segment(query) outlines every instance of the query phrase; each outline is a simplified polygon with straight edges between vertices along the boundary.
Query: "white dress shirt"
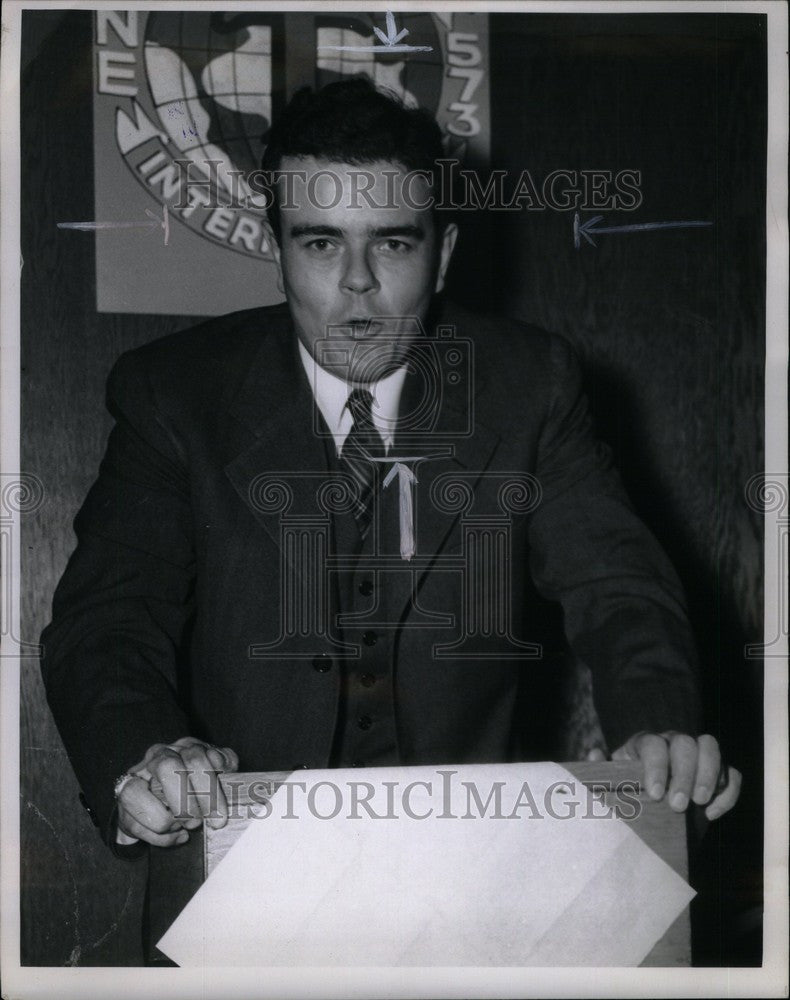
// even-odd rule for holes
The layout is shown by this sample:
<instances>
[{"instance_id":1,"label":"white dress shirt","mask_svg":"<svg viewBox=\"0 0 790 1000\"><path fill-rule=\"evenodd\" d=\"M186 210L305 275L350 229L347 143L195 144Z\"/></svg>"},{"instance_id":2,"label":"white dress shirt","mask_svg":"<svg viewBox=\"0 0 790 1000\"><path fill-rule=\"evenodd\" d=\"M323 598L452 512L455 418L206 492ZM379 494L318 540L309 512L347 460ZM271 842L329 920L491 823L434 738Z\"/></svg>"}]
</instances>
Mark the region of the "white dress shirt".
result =
<instances>
[{"instance_id":1,"label":"white dress shirt","mask_svg":"<svg viewBox=\"0 0 790 1000\"><path fill-rule=\"evenodd\" d=\"M335 440L338 457L354 422L346 404L354 385L326 370L315 361L300 340L298 344L302 362L317 405ZM406 373L406 367L402 366L381 380L365 386L373 397L371 412L372 421L382 439L386 455L393 446L401 393Z\"/></svg>"}]
</instances>

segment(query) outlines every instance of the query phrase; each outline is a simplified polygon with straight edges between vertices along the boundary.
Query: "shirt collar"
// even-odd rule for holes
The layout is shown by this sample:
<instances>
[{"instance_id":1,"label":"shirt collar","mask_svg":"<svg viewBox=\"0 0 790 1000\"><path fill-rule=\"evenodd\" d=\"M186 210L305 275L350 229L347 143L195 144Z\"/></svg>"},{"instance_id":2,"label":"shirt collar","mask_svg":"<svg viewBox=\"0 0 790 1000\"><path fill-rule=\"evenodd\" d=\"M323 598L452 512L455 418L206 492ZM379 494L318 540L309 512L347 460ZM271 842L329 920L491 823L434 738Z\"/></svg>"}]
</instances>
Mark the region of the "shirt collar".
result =
<instances>
[{"instance_id":1,"label":"shirt collar","mask_svg":"<svg viewBox=\"0 0 790 1000\"><path fill-rule=\"evenodd\" d=\"M298 339L298 344L301 360L316 403L333 437L339 455L353 423L353 419L346 405L353 386L345 380L327 371L314 360L302 342ZM372 421L381 437L387 452L393 447L400 399L407 368L402 366L381 380L365 386L371 393L373 400L371 411Z\"/></svg>"}]
</instances>

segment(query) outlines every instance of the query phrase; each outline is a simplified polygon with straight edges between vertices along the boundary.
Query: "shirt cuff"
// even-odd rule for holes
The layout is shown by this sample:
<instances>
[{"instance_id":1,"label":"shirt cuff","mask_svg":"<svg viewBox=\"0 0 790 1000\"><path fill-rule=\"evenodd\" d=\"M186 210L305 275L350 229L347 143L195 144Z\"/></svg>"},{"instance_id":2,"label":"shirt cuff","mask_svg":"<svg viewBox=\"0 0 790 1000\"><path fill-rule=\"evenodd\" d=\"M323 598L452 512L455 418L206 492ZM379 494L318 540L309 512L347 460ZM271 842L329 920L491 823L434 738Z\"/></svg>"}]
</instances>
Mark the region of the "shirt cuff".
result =
<instances>
[{"instance_id":1,"label":"shirt cuff","mask_svg":"<svg viewBox=\"0 0 790 1000\"><path fill-rule=\"evenodd\" d=\"M118 812L117 804L113 810L108 827L107 843L114 855L121 859L129 861L137 860L147 855L148 845L142 840L131 838L118 829ZM123 837L126 842L120 842L119 836Z\"/></svg>"}]
</instances>

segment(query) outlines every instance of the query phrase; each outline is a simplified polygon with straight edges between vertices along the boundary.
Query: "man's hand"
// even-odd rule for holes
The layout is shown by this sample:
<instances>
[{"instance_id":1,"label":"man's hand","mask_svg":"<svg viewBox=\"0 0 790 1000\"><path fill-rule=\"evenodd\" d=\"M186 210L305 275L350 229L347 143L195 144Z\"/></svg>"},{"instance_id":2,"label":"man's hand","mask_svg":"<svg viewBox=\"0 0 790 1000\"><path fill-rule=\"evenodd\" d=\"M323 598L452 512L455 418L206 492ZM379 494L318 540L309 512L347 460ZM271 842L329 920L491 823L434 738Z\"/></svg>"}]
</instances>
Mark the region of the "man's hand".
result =
<instances>
[{"instance_id":1,"label":"man's hand","mask_svg":"<svg viewBox=\"0 0 790 1000\"><path fill-rule=\"evenodd\" d=\"M741 773L733 767L727 767L726 783L720 782L721 754L717 740L712 735L701 735L697 739L685 734L670 731L661 734L638 733L612 754L612 760L641 760L644 765L644 785L651 799L658 801L666 794L671 808L678 812L685 811L690 801L705 807L705 815L708 820L715 820L732 808L739 797L742 779ZM593 751L587 759L604 759L601 751Z\"/></svg>"},{"instance_id":2,"label":"man's hand","mask_svg":"<svg viewBox=\"0 0 790 1000\"><path fill-rule=\"evenodd\" d=\"M192 737L186 737L168 745L156 744L149 749L141 762L130 769L117 794L118 808L118 844L128 844L140 839L155 846L166 847L185 843L189 836L188 831L197 828L205 819L213 828L221 828L227 823L228 805L218 779L219 773L237 771L238 757L230 748L218 748Z\"/></svg>"}]
</instances>

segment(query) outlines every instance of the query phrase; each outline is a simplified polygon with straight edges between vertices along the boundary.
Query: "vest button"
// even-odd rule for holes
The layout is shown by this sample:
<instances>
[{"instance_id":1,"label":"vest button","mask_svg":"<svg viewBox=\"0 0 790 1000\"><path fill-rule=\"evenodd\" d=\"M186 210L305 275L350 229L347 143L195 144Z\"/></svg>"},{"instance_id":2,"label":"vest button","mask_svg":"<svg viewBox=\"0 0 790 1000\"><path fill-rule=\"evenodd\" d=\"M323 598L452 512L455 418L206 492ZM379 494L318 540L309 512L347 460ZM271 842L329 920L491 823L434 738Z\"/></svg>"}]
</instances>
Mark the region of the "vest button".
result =
<instances>
[{"instance_id":1,"label":"vest button","mask_svg":"<svg viewBox=\"0 0 790 1000\"><path fill-rule=\"evenodd\" d=\"M374 585L372 581L368 579L361 581L358 588L359 592L362 596L368 597L372 595L374 591Z\"/></svg>"},{"instance_id":2,"label":"vest button","mask_svg":"<svg viewBox=\"0 0 790 1000\"><path fill-rule=\"evenodd\" d=\"M378 639L377 633L371 630L364 632L362 637L363 643L367 646L371 647L375 645Z\"/></svg>"},{"instance_id":3,"label":"vest button","mask_svg":"<svg viewBox=\"0 0 790 1000\"><path fill-rule=\"evenodd\" d=\"M312 665L315 670L320 673L325 673L331 669L333 662L331 656L328 654L324 653L315 657L312 661Z\"/></svg>"},{"instance_id":4,"label":"vest button","mask_svg":"<svg viewBox=\"0 0 790 1000\"><path fill-rule=\"evenodd\" d=\"M360 681L363 686L367 688L371 687L375 684L376 680L376 676L370 673L365 673L360 676Z\"/></svg>"},{"instance_id":5,"label":"vest button","mask_svg":"<svg viewBox=\"0 0 790 1000\"><path fill-rule=\"evenodd\" d=\"M361 716L358 720L358 727L362 730L366 730L370 729L372 725L372 719L368 716Z\"/></svg>"}]
</instances>

